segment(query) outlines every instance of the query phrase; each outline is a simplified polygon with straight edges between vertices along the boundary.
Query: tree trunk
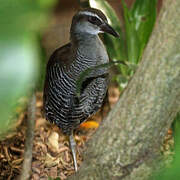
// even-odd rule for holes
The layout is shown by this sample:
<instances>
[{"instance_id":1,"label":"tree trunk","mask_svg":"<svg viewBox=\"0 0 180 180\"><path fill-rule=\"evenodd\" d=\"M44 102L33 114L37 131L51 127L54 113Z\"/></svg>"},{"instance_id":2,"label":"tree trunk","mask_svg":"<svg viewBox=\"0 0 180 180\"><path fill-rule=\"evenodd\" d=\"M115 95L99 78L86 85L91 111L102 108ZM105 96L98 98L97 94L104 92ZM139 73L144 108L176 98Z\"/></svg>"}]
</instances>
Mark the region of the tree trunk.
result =
<instances>
[{"instance_id":1,"label":"tree trunk","mask_svg":"<svg viewBox=\"0 0 180 180\"><path fill-rule=\"evenodd\" d=\"M153 33L144 53L142 60L135 74L122 94L118 102L90 141L89 141L82 166L76 175L70 178L79 180L92 179L120 179L135 180L148 179L153 170L153 162L158 159L161 146L168 129L180 108L180 24L180 0L164 0L163 6Z\"/></svg>"}]
</instances>

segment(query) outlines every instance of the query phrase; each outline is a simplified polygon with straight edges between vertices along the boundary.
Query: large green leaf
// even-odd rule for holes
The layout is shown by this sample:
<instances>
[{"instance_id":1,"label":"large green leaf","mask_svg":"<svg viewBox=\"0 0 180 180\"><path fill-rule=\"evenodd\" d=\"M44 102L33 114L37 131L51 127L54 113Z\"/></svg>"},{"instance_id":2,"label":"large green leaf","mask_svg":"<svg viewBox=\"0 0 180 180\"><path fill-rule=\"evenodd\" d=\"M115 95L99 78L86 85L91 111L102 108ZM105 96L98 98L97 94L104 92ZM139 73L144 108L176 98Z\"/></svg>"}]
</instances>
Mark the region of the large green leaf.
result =
<instances>
[{"instance_id":1,"label":"large green leaf","mask_svg":"<svg viewBox=\"0 0 180 180\"><path fill-rule=\"evenodd\" d=\"M131 10L128 9L126 5L124 0L122 1L124 12L125 25L126 39L128 51L128 60L131 62L138 63L142 55L144 49L148 41L155 23L156 17L156 4L157 4L156 0L143 0L145 1L140 0L136 0Z\"/></svg>"},{"instance_id":2,"label":"large green leaf","mask_svg":"<svg viewBox=\"0 0 180 180\"><path fill-rule=\"evenodd\" d=\"M140 42L140 58L141 56L143 51L148 41L150 36L153 29L156 18L156 10L157 0L143 0L145 1L140 0L136 0L135 3L134 3L130 13L131 13L132 20L134 23L135 29L137 32L138 37Z\"/></svg>"},{"instance_id":3,"label":"large green leaf","mask_svg":"<svg viewBox=\"0 0 180 180\"><path fill-rule=\"evenodd\" d=\"M125 0L122 0L122 2L124 13L125 26L126 40L127 45L128 59L129 62L137 64L139 59L140 51L140 43L137 32L135 28L135 23L131 14L124 1Z\"/></svg>"},{"instance_id":4,"label":"large green leaf","mask_svg":"<svg viewBox=\"0 0 180 180\"><path fill-rule=\"evenodd\" d=\"M176 163L180 163L180 112L179 112L176 117L174 121L174 126L173 131L174 129L174 135L175 149L175 159Z\"/></svg>"},{"instance_id":5,"label":"large green leaf","mask_svg":"<svg viewBox=\"0 0 180 180\"><path fill-rule=\"evenodd\" d=\"M109 21L113 27L117 31L121 34L119 39L113 37L107 34L104 34L104 41L107 48L108 53L111 59L116 60L122 60L128 62L134 67L139 61L150 36L156 19L156 0L136 0L133 5L131 9L128 9L126 4L124 0L121 1L123 6L124 20L124 33L121 29L121 25L119 20L113 8L109 5L107 1L103 0L89 0L91 6L102 10L106 14L109 19ZM121 76L127 77L123 79L128 79L134 72L134 70L127 67L121 66L123 65L118 65L118 69L120 70Z\"/></svg>"}]
</instances>

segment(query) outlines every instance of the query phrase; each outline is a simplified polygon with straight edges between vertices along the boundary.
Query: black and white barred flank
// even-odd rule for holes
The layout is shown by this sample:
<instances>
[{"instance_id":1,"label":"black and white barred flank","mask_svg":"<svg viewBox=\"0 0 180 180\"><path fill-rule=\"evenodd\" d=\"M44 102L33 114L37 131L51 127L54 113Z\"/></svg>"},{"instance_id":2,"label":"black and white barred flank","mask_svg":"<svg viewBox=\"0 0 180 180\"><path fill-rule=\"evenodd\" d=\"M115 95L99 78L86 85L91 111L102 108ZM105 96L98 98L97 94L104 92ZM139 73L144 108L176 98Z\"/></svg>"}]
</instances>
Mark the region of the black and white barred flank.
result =
<instances>
[{"instance_id":1,"label":"black and white barred flank","mask_svg":"<svg viewBox=\"0 0 180 180\"><path fill-rule=\"evenodd\" d=\"M96 112L101 106L105 97L107 91L108 79L108 72L106 71L103 73L98 74L94 73L95 76L91 76L86 78L82 85L81 93L80 97L77 97L76 92L76 82L79 77L80 73L87 69L87 68L95 66L94 61L85 57L77 51L77 57L75 61L69 62L63 62L67 59L63 56L70 51L71 44L67 44L61 48L57 49L51 57L48 63L47 68L45 83L44 92L44 111L46 119L55 124L62 130L64 134L70 135L75 128L76 128L84 121L90 116Z\"/></svg>"}]
</instances>

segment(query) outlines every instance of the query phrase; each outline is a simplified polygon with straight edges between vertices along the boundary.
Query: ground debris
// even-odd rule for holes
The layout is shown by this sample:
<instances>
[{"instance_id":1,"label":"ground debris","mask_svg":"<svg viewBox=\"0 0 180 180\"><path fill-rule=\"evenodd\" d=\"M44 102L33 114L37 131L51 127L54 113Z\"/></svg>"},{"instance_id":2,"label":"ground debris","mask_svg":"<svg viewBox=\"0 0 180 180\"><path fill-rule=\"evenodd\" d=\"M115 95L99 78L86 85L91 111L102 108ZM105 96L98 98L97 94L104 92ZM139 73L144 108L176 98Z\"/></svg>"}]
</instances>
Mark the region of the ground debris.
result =
<instances>
[{"instance_id":1,"label":"ground debris","mask_svg":"<svg viewBox=\"0 0 180 180\"><path fill-rule=\"evenodd\" d=\"M59 151L59 144L58 140L59 138L59 134L56 132L51 132L50 137L49 135L47 144L49 149L53 152L54 152L58 153Z\"/></svg>"},{"instance_id":2,"label":"ground debris","mask_svg":"<svg viewBox=\"0 0 180 180\"><path fill-rule=\"evenodd\" d=\"M58 127L46 121L42 115L42 93L37 92L36 95L37 100L36 105L36 117L34 137L33 147L32 171L31 180L47 180L48 177L55 178L60 177L61 180L63 180L74 173L74 169L72 157L69 146L68 138L61 133ZM8 135L6 139L0 142L0 180L5 180L3 179L12 180L17 179L21 172L21 168L23 161L24 147L25 141L26 125L27 111L20 115L21 123L17 129L17 132L12 135ZM86 128L80 128L76 131L75 135L75 139L77 143L77 149L79 153L77 155L77 162L79 166L82 162L82 153L86 142L92 135L96 128L90 127L91 128L84 127ZM90 118L91 121L96 121L98 124L102 121L101 112L99 111L96 115Z\"/></svg>"},{"instance_id":3,"label":"ground debris","mask_svg":"<svg viewBox=\"0 0 180 180\"><path fill-rule=\"evenodd\" d=\"M58 177L63 180L74 173L74 169L72 157L69 146L68 138L62 134L57 126L51 124L44 119L42 115L42 93L36 93L37 100L36 105L36 117L33 147L32 171L31 180L48 180L49 177L54 178ZM21 113L21 118L24 119L21 124L18 128L16 133L12 136L8 136L4 141L0 141L0 180L5 180L3 179L12 180L16 179L21 173L21 168L23 160L26 126L25 121L27 117L27 112L25 111L23 117ZM77 143L77 160L78 165L79 167L83 160L82 156L85 145L85 143L89 140L96 129L91 127L90 128L84 127L86 128L80 128L76 130L75 135L75 139ZM94 116L90 118L91 122L95 121L96 123L100 124L104 116L109 110L105 105L105 112L100 111ZM118 100L119 94L116 87L113 93L113 89L110 90L109 99L109 103L111 100L110 107ZM173 146L171 142L172 142L172 134L173 133L169 132L165 140L163 151L166 151Z\"/></svg>"}]
</instances>

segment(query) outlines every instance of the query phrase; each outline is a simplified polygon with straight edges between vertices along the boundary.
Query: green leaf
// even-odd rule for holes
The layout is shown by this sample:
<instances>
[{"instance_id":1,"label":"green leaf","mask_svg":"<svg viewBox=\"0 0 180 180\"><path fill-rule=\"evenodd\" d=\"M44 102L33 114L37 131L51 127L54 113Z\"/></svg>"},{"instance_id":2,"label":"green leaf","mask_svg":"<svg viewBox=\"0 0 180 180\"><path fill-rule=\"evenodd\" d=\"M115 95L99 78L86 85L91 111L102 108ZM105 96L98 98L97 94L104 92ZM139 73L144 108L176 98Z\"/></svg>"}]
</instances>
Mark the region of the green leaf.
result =
<instances>
[{"instance_id":1,"label":"green leaf","mask_svg":"<svg viewBox=\"0 0 180 180\"><path fill-rule=\"evenodd\" d=\"M127 7L127 6L124 1L125 0L122 0L122 2L124 13L125 27L126 39L127 47L128 57L128 61L132 62L130 63L135 63L137 64L139 60L140 54L140 43L137 32L136 31L135 26L135 22L133 21L133 17L132 17L130 12Z\"/></svg>"},{"instance_id":2,"label":"green leaf","mask_svg":"<svg viewBox=\"0 0 180 180\"><path fill-rule=\"evenodd\" d=\"M145 1L140 0L136 0L131 10L131 16L134 23L135 29L137 32L138 37L140 41L140 58L141 56L143 51L148 41L153 29L155 23L156 17L156 10L157 0L143 0Z\"/></svg>"},{"instance_id":3,"label":"green leaf","mask_svg":"<svg viewBox=\"0 0 180 180\"><path fill-rule=\"evenodd\" d=\"M27 94L31 88L31 83L32 85L35 81L38 73L37 69L39 65L39 45L37 42L37 32L40 32L41 28L44 27L51 8L55 1L49 0L45 2L42 0L34 1L20 0L16 1L12 0L1 1L0 12L0 22L1 26L0 31L0 85L1 83L0 92L0 133L4 132L12 126L14 122L11 118L15 111L17 103L20 97Z\"/></svg>"},{"instance_id":4,"label":"green leaf","mask_svg":"<svg viewBox=\"0 0 180 180\"><path fill-rule=\"evenodd\" d=\"M30 40L28 38L24 40L9 41L5 42L6 41L1 41L0 46L0 82L1 86L0 91L0 100L1 98L0 107L0 132L2 133L12 125L11 123L11 119L10 117L15 110L16 105L19 98L27 93L28 89L30 89L30 85L33 79L36 79L37 75L38 60L37 62L38 57L37 46L36 41Z\"/></svg>"},{"instance_id":5,"label":"green leaf","mask_svg":"<svg viewBox=\"0 0 180 180\"><path fill-rule=\"evenodd\" d=\"M176 117L174 121L174 126L173 131L174 129L174 135L175 147L175 151L176 155L175 156L179 158L179 163L180 161L180 112L179 112Z\"/></svg>"},{"instance_id":6,"label":"green leaf","mask_svg":"<svg viewBox=\"0 0 180 180\"><path fill-rule=\"evenodd\" d=\"M104 41L107 48L108 53L111 59L116 60L122 60L128 62L132 64L137 64L141 57L144 49L148 41L155 23L156 17L156 8L157 0L136 0L130 10L128 9L126 4L124 0L122 0L124 19L125 32L122 31L120 22L113 8L109 5L107 1L99 0L90 0L90 6L100 9L109 17L110 23L115 30L119 32L121 38L117 39L107 34L104 34ZM134 70L118 64L118 68L121 74L128 77L133 74Z\"/></svg>"}]
</instances>

